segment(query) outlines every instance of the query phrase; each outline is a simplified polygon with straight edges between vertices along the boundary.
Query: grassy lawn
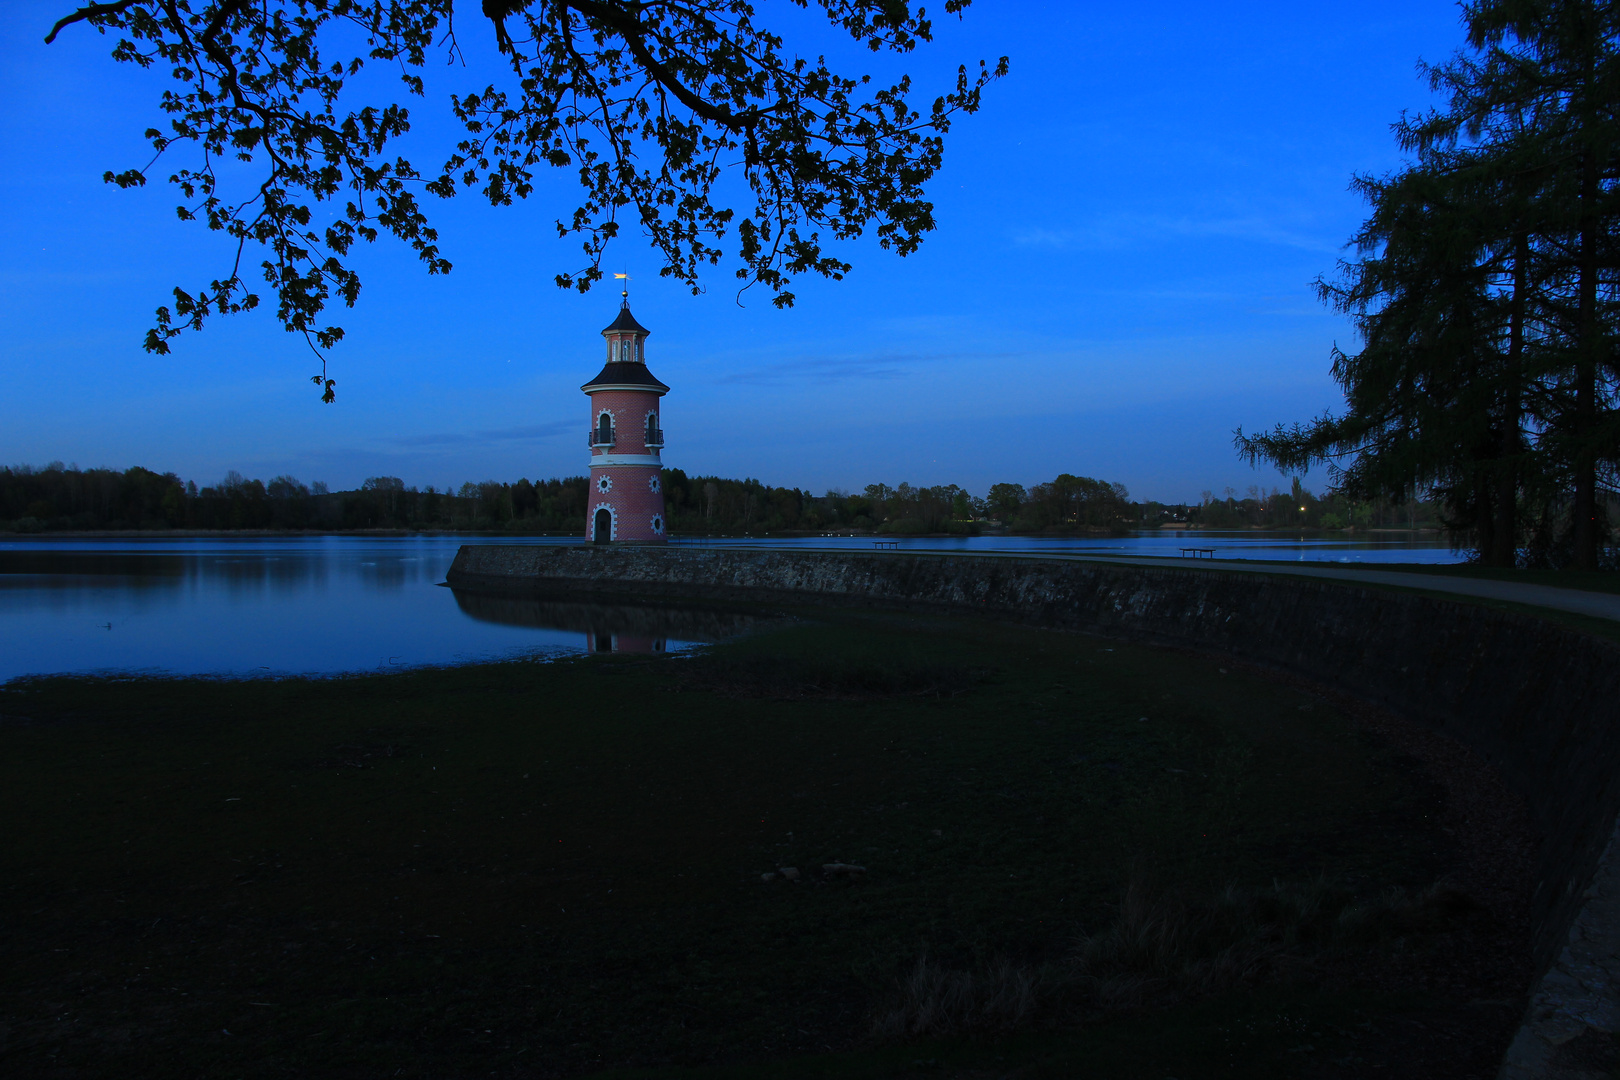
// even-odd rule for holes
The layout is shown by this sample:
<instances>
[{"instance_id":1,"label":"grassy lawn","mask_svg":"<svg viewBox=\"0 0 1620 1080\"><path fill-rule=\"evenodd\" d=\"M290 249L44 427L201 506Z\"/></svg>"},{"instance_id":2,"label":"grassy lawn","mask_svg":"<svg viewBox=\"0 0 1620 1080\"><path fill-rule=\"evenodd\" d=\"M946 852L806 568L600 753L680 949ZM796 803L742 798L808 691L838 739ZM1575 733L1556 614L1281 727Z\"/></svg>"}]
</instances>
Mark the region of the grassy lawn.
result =
<instances>
[{"instance_id":1,"label":"grassy lawn","mask_svg":"<svg viewBox=\"0 0 1620 1080\"><path fill-rule=\"evenodd\" d=\"M1620 574L1613 571L1598 571L1496 568L1463 564L1423 565L1421 572L1453 576L1517 582L1578 590L1609 593L1620 593ZM1419 569L1409 564L1392 564L1391 569Z\"/></svg>"},{"instance_id":2,"label":"grassy lawn","mask_svg":"<svg viewBox=\"0 0 1620 1080\"><path fill-rule=\"evenodd\" d=\"M1265 566L1312 566L1345 571L1390 572L1500 581L1601 593L1620 593L1620 573L1598 571L1502 569L1468 565L1397 563L1365 564L1325 562L1316 563L1281 562L1257 560L1210 560L1210 569L1243 568L1242 572L1262 572ZM1444 601L1506 610L1561 624L1589 635L1620 642L1620 621L1525 603L1422 588L1418 585L1392 585L1384 582L1368 581L1360 584L1366 588L1419 594ZM1298 580L1295 574L1278 574L1279 579ZM1326 580L1350 581L1350 577Z\"/></svg>"},{"instance_id":3,"label":"grassy lawn","mask_svg":"<svg viewBox=\"0 0 1620 1080\"><path fill-rule=\"evenodd\" d=\"M688 657L592 657L317 680L41 679L0 687L0 1074L16 1076L673 1077L990 1075L1127 1077L1490 1076L1522 1007L1525 934L1514 913L1423 890L1445 878L1466 894L1475 880L1444 786L1412 755L1310 691L1183 653L967 621L810 613L786 627ZM1272 910L1309 895L1311 912L1281 917ZM1016 1009L995 995L1015 982L1025 995Z\"/></svg>"},{"instance_id":4,"label":"grassy lawn","mask_svg":"<svg viewBox=\"0 0 1620 1080\"><path fill-rule=\"evenodd\" d=\"M1380 571L1429 574L1446 577L1483 579L1603 593L1620 593L1620 573L1605 571L1499 568L1467 564L1399 563L1363 563L1330 561L1307 562L1264 560L1252 560L1256 564L1265 562L1291 566L1308 565L1348 571Z\"/></svg>"}]
</instances>

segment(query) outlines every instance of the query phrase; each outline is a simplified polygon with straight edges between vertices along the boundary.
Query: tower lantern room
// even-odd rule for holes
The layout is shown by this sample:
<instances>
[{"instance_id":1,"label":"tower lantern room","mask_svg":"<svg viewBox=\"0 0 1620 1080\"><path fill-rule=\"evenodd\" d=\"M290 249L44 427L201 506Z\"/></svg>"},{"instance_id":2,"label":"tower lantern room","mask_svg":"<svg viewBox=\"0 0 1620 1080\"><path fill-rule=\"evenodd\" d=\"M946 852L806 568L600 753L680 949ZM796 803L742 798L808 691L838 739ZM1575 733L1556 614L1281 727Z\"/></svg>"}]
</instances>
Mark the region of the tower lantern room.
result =
<instances>
[{"instance_id":1,"label":"tower lantern room","mask_svg":"<svg viewBox=\"0 0 1620 1080\"><path fill-rule=\"evenodd\" d=\"M661 480L663 437L659 403L670 388L653 377L646 365L645 342L649 333L631 314L626 290L617 319L602 331L606 344L605 368L581 389L590 397L590 493L585 538L596 543L665 543L666 523Z\"/></svg>"}]
</instances>

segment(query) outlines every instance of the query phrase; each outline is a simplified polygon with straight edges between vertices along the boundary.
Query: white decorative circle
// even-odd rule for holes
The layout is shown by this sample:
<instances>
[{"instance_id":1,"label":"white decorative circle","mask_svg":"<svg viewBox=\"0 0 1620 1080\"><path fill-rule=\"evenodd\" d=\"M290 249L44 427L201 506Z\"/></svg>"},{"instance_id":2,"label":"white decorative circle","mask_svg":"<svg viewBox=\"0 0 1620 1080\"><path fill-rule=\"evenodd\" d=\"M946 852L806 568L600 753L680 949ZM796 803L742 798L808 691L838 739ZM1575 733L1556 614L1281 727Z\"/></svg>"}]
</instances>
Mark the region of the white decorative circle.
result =
<instances>
[{"instance_id":1,"label":"white decorative circle","mask_svg":"<svg viewBox=\"0 0 1620 1080\"><path fill-rule=\"evenodd\" d=\"M656 534L662 534L664 530L664 522L661 515L654 515L651 521L651 525L652 531Z\"/></svg>"},{"instance_id":2,"label":"white decorative circle","mask_svg":"<svg viewBox=\"0 0 1620 1080\"><path fill-rule=\"evenodd\" d=\"M661 489L661 477L655 474L649 477L649 486L651 492L658 493Z\"/></svg>"},{"instance_id":3,"label":"white decorative circle","mask_svg":"<svg viewBox=\"0 0 1620 1080\"><path fill-rule=\"evenodd\" d=\"M611 491L612 487L612 478L607 475L603 475L598 478L597 483L598 490L603 493L607 493Z\"/></svg>"}]
</instances>

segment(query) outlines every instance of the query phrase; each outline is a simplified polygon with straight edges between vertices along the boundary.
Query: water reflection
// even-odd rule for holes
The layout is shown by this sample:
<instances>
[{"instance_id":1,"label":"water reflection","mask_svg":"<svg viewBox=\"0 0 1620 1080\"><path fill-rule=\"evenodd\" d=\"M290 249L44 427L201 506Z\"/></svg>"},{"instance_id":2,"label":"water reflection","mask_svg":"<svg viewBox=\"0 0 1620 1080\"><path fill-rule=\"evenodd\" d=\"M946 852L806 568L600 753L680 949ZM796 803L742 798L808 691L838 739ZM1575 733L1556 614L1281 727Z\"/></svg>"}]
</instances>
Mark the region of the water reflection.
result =
<instances>
[{"instance_id":1,"label":"water reflection","mask_svg":"<svg viewBox=\"0 0 1620 1080\"><path fill-rule=\"evenodd\" d=\"M464 539L457 537L293 537L289 538L17 541L0 543L0 681L23 674L95 671L146 671L180 673L328 673L581 650L579 635L562 630L489 624L463 615L446 589L437 588Z\"/></svg>"},{"instance_id":2,"label":"water reflection","mask_svg":"<svg viewBox=\"0 0 1620 1080\"><path fill-rule=\"evenodd\" d=\"M719 641L745 634L775 621L763 616L713 610L631 605L614 605L484 593L452 589L459 610L475 619L507 625L566 630L582 635L585 651L592 653L659 653L688 647L692 644Z\"/></svg>"},{"instance_id":3,"label":"water reflection","mask_svg":"<svg viewBox=\"0 0 1620 1080\"><path fill-rule=\"evenodd\" d=\"M181 673L329 673L553 653L671 649L741 633L744 628L710 623L623 623L619 616L558 609L470 607L439 585L462 544L498 543L573 544L573 539L436 536L372 537L0 539L0 680L35 673L136 670ZM1450 561L1457 557L1437 541L1360 539L1350 542L1200 532L1196 542L1219 548L1219 556L1379 562ZM1058 554L1176 554L1187 537L1156 533L1128 537L1039 540L1009 537L899 539L899 549ZM766 541L773 546L872 550L871 538L807 538ZM713 541L714 546L749 546L754 540ZM727 618L711 611L700 619Z\"/></svg>"}]
</instances>

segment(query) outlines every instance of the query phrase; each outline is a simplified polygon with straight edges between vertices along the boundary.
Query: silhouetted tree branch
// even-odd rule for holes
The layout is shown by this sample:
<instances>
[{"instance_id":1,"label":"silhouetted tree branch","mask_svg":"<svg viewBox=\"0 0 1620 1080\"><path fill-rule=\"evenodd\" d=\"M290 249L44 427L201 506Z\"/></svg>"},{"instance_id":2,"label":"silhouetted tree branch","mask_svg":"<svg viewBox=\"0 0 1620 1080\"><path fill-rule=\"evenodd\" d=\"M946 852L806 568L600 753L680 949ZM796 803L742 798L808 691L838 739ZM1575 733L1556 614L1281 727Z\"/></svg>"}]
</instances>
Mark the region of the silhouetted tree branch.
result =
<instances>
[{"instance_id":1,"label":"silhouetted tree branch","mask_svg":"<svg viewBox=\"0 0 1620 1080\"><path fill-rule=\"evenodd\" d=\"M123 0L81 8L59 20L48 38L80 21L117 36L114 60L169 72L174 80L158 101L167 125L146 130L156 156L145 168L105 173L108 183L142 186L159 157L185 147L197 155L168 178L184 196L179 213L237 241L229 272L159 308L145 348L164 354L179 333L260 303L240 273L248 244L265 250L260 268L285 328L303 335L323 362L316 383L333 399L323 353L343 337L342 327L321 324L329 300L354 305L361 282L346 260L356 240L374 241L385 231L411 246L430 274L450 271L418 192L446 199L470 188L496 206L530 196L540 166L573 169L583 192L578 206L556 220L558 235L580 237L585 264L554 276L558 286L586 291L600 278L603 250L630 219L661 253L662 273L698 291L701 271L731 260L741 289L764 283L778 306L792 305L791 279L806 272L838 279L850 268L825 247L875 228L880 246L908 255L935 225L923 188L941 166L944 136L957 114L977 111L983 89L1008 66L959 67L954 86L923 110L911 106L909 77L885 88L787 52L783 38L756 24L749 0L481 0L512 78L450 100L466 134L432 175L388 151L392 140L410 130L410 112L399 103L354 105L347 83L369 63L394 63L407 93L424 96L423 70L431 51L459 58L451 0ZM932 38L932 22L907 0L793 0L820 8L832 24L874 52L907 53ZM256 164L261 182L233 202L221 185L221 161ZM717 187L729 169L740 169L752 206L735 208ZM959 14L971 0L944 0L947 14ZM358 31L365 48L343 45Z\"/></svg>"}]
</instances>

